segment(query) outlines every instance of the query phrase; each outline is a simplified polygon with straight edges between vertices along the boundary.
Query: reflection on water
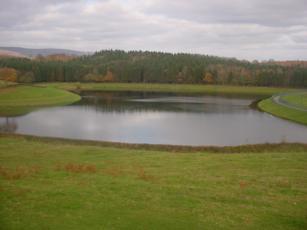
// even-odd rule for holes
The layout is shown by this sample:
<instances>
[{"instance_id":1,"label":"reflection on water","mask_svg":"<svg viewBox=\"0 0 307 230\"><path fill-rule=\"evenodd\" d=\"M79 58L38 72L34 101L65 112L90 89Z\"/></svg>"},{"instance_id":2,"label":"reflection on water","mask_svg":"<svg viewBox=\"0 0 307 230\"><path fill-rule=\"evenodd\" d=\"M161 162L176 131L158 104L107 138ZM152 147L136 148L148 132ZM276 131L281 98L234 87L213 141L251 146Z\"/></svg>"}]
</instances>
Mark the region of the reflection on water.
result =
<instances>
[{"instance_id":1,"label":"reflection on water","mask_svg":"<svg viewBox=\"0 0 307 230\"><path fill-rule=\"evenodd\" d=\"M12 133L16 132L17 128L17 123L16 123L14 118L4 118L6 119L1 119L0 128L0 132L8 133Z\"/></svg>"},{"instance_id":2,"label":"reflection on water","mask_svg":"<svg viewBox=\"0 0 307 230\"><path fill-rule=\"evenodd\" d=\"M23 116L14 118L0 118L0 127L1 131L47 136L92 140L119 141L119 142L188 145L232 145L287 141L292 142L307 142L307 127L289 122L249 108L252 99L218 97L210 96L195 96L149 93L97 93L85 93L81 101L73 105L39 110Z\"/></svg>"},{"instance_id":3,"label":"reflection on water","mask_svg":"<svg viewBox=\"0 0 307 230\"><path fill-rule=\"evenodd\" d=\"M165 111L176 112L199 113L199 112L210 113L225 112L234 110L238 112L240 110L248 110L248 107L252 101L252 99L227 98L212 96L179 96L168 93L143 93L133 92L127 93L123 92L113 93L90 93L90 95L84 95L81 101L74 105L81 105L88 108L97 110L95 111L111 112L144 111Z\"/></svg>"}]
</instances>

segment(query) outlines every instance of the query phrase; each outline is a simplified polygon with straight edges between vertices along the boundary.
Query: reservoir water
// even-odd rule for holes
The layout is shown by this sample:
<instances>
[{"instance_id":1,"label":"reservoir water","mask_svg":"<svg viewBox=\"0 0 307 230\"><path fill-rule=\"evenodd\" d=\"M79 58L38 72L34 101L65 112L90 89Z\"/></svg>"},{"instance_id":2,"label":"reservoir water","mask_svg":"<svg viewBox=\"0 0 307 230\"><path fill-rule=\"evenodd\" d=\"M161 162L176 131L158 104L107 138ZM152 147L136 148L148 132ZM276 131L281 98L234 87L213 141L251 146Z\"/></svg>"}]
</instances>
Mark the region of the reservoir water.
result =
<instances>
[{"instance_id":1,"label":"reservoir water","mask_svg":"<svg viewBox=\"0 0 307 230\"><path fill-rule=\"evenodd\" d=\"M288 142L296 142L307 143L307 126L305 126L284 120L259 111L249 106L256 98L247 98L199 95L180 95L160 93L126 92L84 92L81 101L72 105L57 107L43 108L18 117L0 117L0 130L14 133L53 137L60 137L74 139L137 143L184 145L191 145L195 146L206 145L223 146L247 144Z\"/></svg>"}]
</instances>

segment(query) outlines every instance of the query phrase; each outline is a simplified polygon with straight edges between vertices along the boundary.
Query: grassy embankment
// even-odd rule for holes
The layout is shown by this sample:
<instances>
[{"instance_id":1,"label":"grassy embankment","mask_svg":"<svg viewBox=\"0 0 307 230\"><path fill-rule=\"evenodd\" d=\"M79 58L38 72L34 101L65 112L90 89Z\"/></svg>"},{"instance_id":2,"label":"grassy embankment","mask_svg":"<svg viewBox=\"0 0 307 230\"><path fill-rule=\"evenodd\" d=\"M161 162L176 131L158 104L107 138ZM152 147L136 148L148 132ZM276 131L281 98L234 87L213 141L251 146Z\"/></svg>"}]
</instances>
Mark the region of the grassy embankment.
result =
<instances>
[{"instance_id":1,"label":"grassy embankment","mask_svg":"<svg viewBox=\"0 0 307 230\"><path fill-rule=\"evenodd\" d=\"M272 98L270 98L260 102L258 105L260 109L273 115L286 119L303 124L307 125L307 112L305 111L287 107L276 103ZM282 100L291 105L293 105L307 110L307 92L301 92L303 93L298 93L288 94L281 96Z\"/></svg>"},{"instance_id":2,"label":"grassy embankment","mask_svg":"<svg viewBox=\"0 0 307 230\"><path fill-rule=\"evenodd\" d=\"M177 152L152 150L139 148L121 148L98 146L88 143L81 144L43 138L34 138L7 136L0 136L0 220L2 229L170 229L307 229L307 146L282 144L272 149L265 145L260 148L248 147L244 148L238 147L231 148L231 152L242 152L233 154L213 154L210 150L197 152L181 150ZM227 153L229 149L225 148L222 152ZM249 153L258 151L262 153Z\"/></svg>"},{"instance_id":3,"label":"grassy embankment","mask_svg":"<svg viewBox=\"0 0 307 230\"><path fill-rule=\"evenodd\" d=\"M289 103L303 108L307 109L307 91L305 92L298 93L292 94L290 94L283 96L283 100L284 100Z\"/></svg>"},{"instance_id":4,"label":"grassy embankment","mask_svg":"<svg viewBox=\"0 0 307 230\"><path fill-rule=\"evenodd\" d=\"M139 91L162 92L187 93L200 93L209 94L230 95L255 96L263 97L267 97L277 93L288 91L293 91L293 89L285 88L263 87L254 87L232 86L211 85L189 84L163 84L141 83L41 83L37 85L43 86L54 87L67 90L76 90L109 91Z\"/></svg>"},{"instance_id":5,"label":"grassy embankment","mask_svg":"<svg viewBox=\"0 0 307 230\"><path fill-rule=\"evenodd\" d=\"M24 114L39 107L46 106L51 106L68 104L76 101L80 99L80 96L77 95L70 92L52 87L38 87L18 85L14 86L0 88L0 116L14 116Z\"/></svg>"},{"instance_id":6,"label":"grassy embankment","mask_svg":"<svg viewBox=\"0 0 307 230\"><path fill-rule=\"evenodd\" d=\"M2 80L0 80L0 89L3 88L14 85L16 85L16 83L4 81Z\"/></svg>"}]
</instances>

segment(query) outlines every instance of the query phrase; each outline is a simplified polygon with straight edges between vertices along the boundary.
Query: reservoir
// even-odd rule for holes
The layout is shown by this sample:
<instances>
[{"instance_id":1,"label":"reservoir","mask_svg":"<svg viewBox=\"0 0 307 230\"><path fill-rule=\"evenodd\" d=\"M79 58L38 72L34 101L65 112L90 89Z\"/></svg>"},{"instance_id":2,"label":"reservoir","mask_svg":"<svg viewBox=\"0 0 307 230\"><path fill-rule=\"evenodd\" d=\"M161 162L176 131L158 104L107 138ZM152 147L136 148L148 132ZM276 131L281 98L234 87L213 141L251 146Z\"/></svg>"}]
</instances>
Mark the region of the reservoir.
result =
<instances>
[{"instance_id":1,"label":"reservoir","mask_svg":"<svg viewBox=\"0 0 307 230\"><path fill-rule=\"evenodd\" d=\"M307 143L307 126L298 124L278 118L253 108L249 105L258 97L244 98L236 96L224 96L192 95L161 93L137 92L82 92L82 100L72 105L39 109L18 117L0 117L0 129L7 132L50 137L57 137L75 139L135 143L183 145L200 146L204 145L221 146L230 146L248 144L290 142Z\"/></svg>"}]
</instances>

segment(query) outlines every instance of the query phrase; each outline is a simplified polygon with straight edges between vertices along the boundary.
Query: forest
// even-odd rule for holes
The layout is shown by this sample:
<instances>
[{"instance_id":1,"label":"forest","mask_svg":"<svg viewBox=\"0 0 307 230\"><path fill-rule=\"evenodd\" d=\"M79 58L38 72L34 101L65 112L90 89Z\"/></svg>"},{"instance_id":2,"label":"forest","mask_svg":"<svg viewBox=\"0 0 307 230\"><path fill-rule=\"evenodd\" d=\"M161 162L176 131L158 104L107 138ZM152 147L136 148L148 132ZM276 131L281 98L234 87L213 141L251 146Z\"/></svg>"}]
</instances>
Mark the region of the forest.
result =
<instances>
[{"instance_id":1,"label":"forest","mask_svg":"<svg viewBox=\"0 0 307 230\"><path fill-rule=\"evenodd\" d=\"M23 83L40 82L114 82L169 83L208 84L227 85L242 85L265 86L296 87L300 88L307 87L307 66L305 62L277 62L271 61L263 62L253 61L253 62L238 60L234 58L227 58L204 55L179 53L175 54L159 52L139 51L103 50L90 55L76 56L60 55L38 56L34 58L18 58L6 57L0 58L0 80L14 81Z\"/></svg>"}]
</instances>

